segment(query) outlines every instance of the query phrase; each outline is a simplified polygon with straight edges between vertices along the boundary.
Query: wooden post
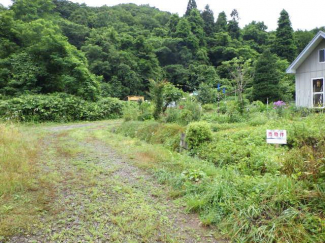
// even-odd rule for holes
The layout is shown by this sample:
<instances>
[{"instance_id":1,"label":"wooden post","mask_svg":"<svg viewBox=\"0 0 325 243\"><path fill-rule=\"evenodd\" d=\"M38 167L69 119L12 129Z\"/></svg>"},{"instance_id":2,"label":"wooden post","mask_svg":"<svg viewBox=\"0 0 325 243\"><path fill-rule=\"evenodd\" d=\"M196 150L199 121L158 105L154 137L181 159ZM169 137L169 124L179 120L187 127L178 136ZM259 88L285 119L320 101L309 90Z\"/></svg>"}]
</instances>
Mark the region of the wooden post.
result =
<instances>
[{"instance_id":1,"label":"wooden post","mask_svg":"<svg viewBox=\"0 0 325 243\"><path fill-rule=\"evenodd\" d=\"M186 135L185 133L181 133L180 144L180 151L181 153L184 149L187 150L188 148L186 141Z\"/></svg>"}]
</instances>

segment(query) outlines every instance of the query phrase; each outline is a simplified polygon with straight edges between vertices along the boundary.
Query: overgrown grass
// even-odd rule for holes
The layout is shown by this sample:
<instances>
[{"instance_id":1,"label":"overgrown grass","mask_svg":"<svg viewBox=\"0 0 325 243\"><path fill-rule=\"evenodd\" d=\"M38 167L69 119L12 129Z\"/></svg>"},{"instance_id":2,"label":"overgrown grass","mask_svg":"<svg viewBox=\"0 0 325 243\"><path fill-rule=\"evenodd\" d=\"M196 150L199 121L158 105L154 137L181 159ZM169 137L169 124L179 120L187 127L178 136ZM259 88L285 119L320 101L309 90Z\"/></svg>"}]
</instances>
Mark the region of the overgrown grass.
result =
<instances>
[{"instance_id":1,"label":"overgrown grass","mask_svg":"<svg viewBox=\"0 0 325 243\"><path fill-rule=\"evenodd\" d=\"M164 124L154 121L148 121L144 122L136 121L126 122L121 125L117 130L117 132L130 137L136 137L147 142L155 144L163 144L167 147L173 150L177 150L179 147L179 142L180 144L179 138L181 133L185 132L185 128L177 124Z\"/></svg>"},{"instance_id":2,"label":"overgrown grass","mask_svg":"<svg viewBox=\"0 0 325 243\"><path fill-rule=\"evenodd\" d=\"M207 143L203 143L195 152L196 158L171 152L162 142L163 147L156 145L141 145L126 139L124 145L128 150L132 151L140 166L154 170L159 181L172 185L174 189L173 195L184 198L190 211L198 212L203 223L207 225L217 225L224 234L236 242L322 242L325 238L324 204L325 194L325 126L323 121L325 118L324 114L312 114L305 118L297 116L289 118L274 117L273 119L260 112L257 117L238 123L211 124L214 132L213 140ZM122 125L119 131L125 135L131 134L135 137L148 142L153 142L155 135L151 132L149 123L136 123L129 122ZM279 148L266 144L265 137L266 129L286 129L288 133L288 144ZM139 127L152 137L148 140L143 138L142 134L131 133ZM127 128L129 133L124 133Z\"/></svg>"},{"instance_id":3,"label":"overgrown grass","mask_svg":"<svg viewBox=\"0 0 325 243\"><path fill-rule=\"evenodd\" d=\"M11 125L0 124L0 164L1 168L0 173L1 177L0 186L0 196L11 194L15 192L25 190L29 188L33 185L33 181L35 177L36 172L35 165L36 156L37 152L35 146L27 141L15 126Z\"/></svg>"},{"instance_id":4,"label":"overgrown grass","mask_svg":"<svg viewBox=\"0 0 325 243\"><path fill-rule=\"evenodd\" d=\"M0 241L6 237L20 232L24 229L26 229L32 225L40 211L45 210L50 199L51 190L48 181L45 179L46 175L40 177L37 162L38 157L37 146L39 145L36 137L31 134L22 133L17 126L5 124L0 124Z\"/></svg>"}]
</instances>

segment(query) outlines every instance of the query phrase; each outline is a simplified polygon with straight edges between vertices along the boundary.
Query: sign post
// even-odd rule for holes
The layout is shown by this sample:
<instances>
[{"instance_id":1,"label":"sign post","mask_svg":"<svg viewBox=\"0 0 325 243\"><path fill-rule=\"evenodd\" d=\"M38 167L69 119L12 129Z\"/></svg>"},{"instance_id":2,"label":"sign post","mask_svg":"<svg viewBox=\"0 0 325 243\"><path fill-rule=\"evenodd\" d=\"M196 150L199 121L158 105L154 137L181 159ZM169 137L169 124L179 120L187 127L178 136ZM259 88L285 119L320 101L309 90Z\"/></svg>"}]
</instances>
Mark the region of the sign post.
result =
<instances>
[{"instance_id":1,"label":"sign post","mask_svg":"<svg viewBox=\"0 0 325 243\"><path fill-rule=\"evenodd\" d=\"M287 144L287 131L285 130L267 130L266 133L266 140L268 144L276 144L278 146L280 144Z\"/></svg>"}]
</instances>

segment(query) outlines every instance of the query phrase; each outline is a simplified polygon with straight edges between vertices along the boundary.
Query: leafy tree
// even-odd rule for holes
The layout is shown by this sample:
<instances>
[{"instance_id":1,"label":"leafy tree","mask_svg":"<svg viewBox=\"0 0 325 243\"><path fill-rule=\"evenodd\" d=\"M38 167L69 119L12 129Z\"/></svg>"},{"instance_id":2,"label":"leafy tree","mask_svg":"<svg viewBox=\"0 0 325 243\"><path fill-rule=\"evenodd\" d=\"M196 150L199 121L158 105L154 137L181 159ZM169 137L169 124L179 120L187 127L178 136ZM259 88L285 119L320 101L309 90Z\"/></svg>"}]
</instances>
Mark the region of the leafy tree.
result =
<instances>
[{"instance_id":1,"label":"leafy tree","mask_svg":"<svg viewBox=\"0 0 325 243\"><path fill-rule=\"evenodd\" d=\"M190 24L191 28L191 32L200 40L200 44L203 45L204 45L205 41L204 40L205 35L204 34L204 22L201 16L199 11L197 9L193 9L187 19Z\"/></svg>"},{"instance_id":2,"label":"leafy tree","mask_svg":"<svg viewBox=\"0 0 325 243\"><path fill-rule=\"evenodd\" d=\"M215 26L216 30L216 32L223 32L227 31L227 17L225 13L226 12L220 12L217 19Z\"/></svg>"},{"instance_id":3,"label":"leafy tree","mask_svg":"<svg viewBox=\"0 0 325 243\"><path fill-rule=\"evenodd\" d=\"M208 53L210 60L213 65L218 66L224 61L227 61L232 59L237 56L238 56L237 50L238 49L232 46L234 43L230 36L227 32L219 32L215 34L215 45L210 48Z\"/></svg>"},{"instance_id":4,"label":"leafy tree","mask_svg":"<svg viewBox=\"0 0 325 243\"><path fill-rule=\"evenodd\" d=\"M294 39L293 30L291 26L291 21L290 21L288 12L284 10L282 10L280 14L280 17L278 21L278 26L276 32L276 37L275 42L273 47L274 53L276 53L279 57L287 59L290 63L293 61L296 55L296 51L297 49L294 43Z\"/></svg>"},{"instance_id":5,"label":"leafy tree","mask_svg":"<svg viewBox=\"0 0 325 243\"><path fill-rule=\"evenodd\" d=\"M252 21L250 24L246 25L243 29L243 36L242 34L243 40L252 40L259 45L263 45L267 44L268 35L266 31L267 30L267 26L263 23L265 22L260 22Z\"/></svg>"},{"instance_id":6,"label":"leafy tree","mask_svg":"<svg viewBox=\"0 0 325 243\"><path fill-rule=\"evenodd\" d=\"M188 85L189 81L189 70L183 66L179 64L175 64L177 65L169 65L165 67L164 66L165 78L174 85L181 88L184 91L188 91L190 90L190 86Z\"/></svg>"},{"instance_id":7,"label":"leafy tree","mask_svg":"<svg viewBox=\"0 0 325 243\"><path fill-rule=\"evenodd\" d=\"M70 1L66 0L53 0L53 2L55 6L55 11L59 13L63 18L68 19L72 13L73 12L78 8L80 7L78 3L74 3Z\"/></svg>"},{"instance_id":8,"label":"leafy tree","mask_svg":"<svg viewBox=\"0 0 325 243\"><path fill-rule=\"evenodd\" d=\"M240 30L238 21L239 19L238 11L235 8L231 13L232 20L229 21L227 27L227 29L230 35L233 39L238 39L240 36Z\"/></svg>"},{"instance_id":9,"label":"leafy tree","mask_svg":"<svg viewBox=\"0 0 325 243\"><path fill-rule=\"evenodd\" d=\"M189 0L187 7L187 9L185 15L185 16L189 16L191 11L194 9L197 9L197 5L195 0Z\"/></svg>"},{"instance_id":10,"label":"leafy tree","mask_svg":"<svg viewBox=\"0 0 325 243\"><path fill-rule=\"evenodd\" d=\"M214 15L213 11L210 8L207 4L204 10L201 14L201 16L204 22L204 31L207 37L208 36L212 36L215 32Z\"/></svg>"},{"instance_id":11,"label":"leafy tree","mask_svg":"<svg viewBox=\"0 0 325 243\"><path fill-rule=\"evenodd\" d=\"M79 49L83 46L85 42L87 37L89 37L90 29L83 25L80 25L64 19L63 19L57 24L59 24L62 31L65 36L69 38L68 39L69 43L75 46Z\"/></svg>"},{"instance_id":12,"label":"leafy tree","mask_svg":"<svg viewBox=\"0 0 325 243\"><path fill-rule=\"evenodd\" d=\"M192 91L197 89L201 83L205 83L214 86L216 85L219 78L214 67L213 66L203 65L199 65L191 64L189 67L189 77L188 86L190 89Z\"/></svg>"},{"instance_id":13,"label":"leafy tree","mask_svg":"<svg viewBox=\"0 0 325 243\"><path fill-rule=\"evenodd\" d=\"M154 112L153 117L154 115L155 120L158 120L163 110L164 101L163 97L164 93L164 88L166 84L166 80L158 81L152 80L151 78L150 83L150 92L149 94L154 104Z\"/></svg>"},{"instance_id":14,"label":"leafy tree","mask_svg":"<svg viewBox=\"0 0 325 243\"><path fill-rule=\"evenodd\" d=\"M294 38L296 42L297 49L297 53L299 53L303 51L303 50L313 38L315 34L313 32L305 30L306 31L300 30L298 30L294 32Z\"/></svg>"},{"instance_id":15,"label":"leafy tree","mask_svg":"<svg viewBox=\"0 0 325 243\"><path fill-rule=\"evenodd\" d=\"M281 98L281 91L279 86L280 78L281 80L280 74L277 68L277 59L275 55L274 56L268 48L263 53L258 60L255 67L255 75L253 81L253 100L259 100L266 103L267 99L271 101L275 101Z\"/></svg>"},{"instance_id":16,"label":"leafy tree","mask_svg":"<svg viewBox=\"0 0 325 243\"><path fill-rule=\"evenodd\" d=\"M186 47L191 50L194 51L198 50L199 46L199 39L192 33L191 28L192 28L190 23L189 22L186 18L182 18L179 22L176 29L177 29L175 36L183 39L183 41ZM196 30L200 31L199 28ZM183 48L182 50L187 50Z\"/></svg>"},{"instance_id":17,"label":"leafy tree","mask_svg":"<svg viewBox=\"0 0 325 243\"><path fill-rule=\"evenodd\" d=\"M216 88L212 88L214 87L210 84L205 83L201 83L198 90L198 100L203 104L211 104L216 102L217 101L218 93Z\"/></svg>"},{"instance_id":18,"label":"leafy tree","mask_svg":"<svg viewBox=\"0 0 325 243\"><path fill-rule=\"evenodd\" d=\"M59 32L59 28L50 21L39 19L28 23L24 23L19 21L13 24L10 31L16 35L17 48L5 58L0 60L0 69L4 70L0 73L0 92L6 95L15 95L26 92L36 92L45 93L62 92L77 95L90 100L97 100L99 93L99 78L89 72L85 56L73 46L69 44L64 36Z\"/></svg>"},{"instance_id":19,"label":"leafy tree","mask_svg":"<svg viewBox=\"0 0 325 243\"><path fill-rule=\"evenodd\" d=\"M4 5L0 3L0 12L3 11L8 10L3 6Z\"/></svg>"},{"instance_id":20,"label":"leafy tree","mask_svg":"<svg viewBox=\"0 0 325 243\"><path fill-rule=\"evenodd\" d=\"M169 30L169 35L173 36L174 34L174 32L175 34L177 30L177 26L180 19L178 15L177 14L173 14L170 18L168 23L167 26Z\"/></svg>"},{"instance_id":21,"label":"leafy tree","mask_svg":"<svg viewBox=\"0 0 325 243\"><path fill-rule=\"evenodd\" d=\"M89 12L84 8L78 8L70 15L69 20L77 24L86 26L88 27L90 22L89 19Z\"/></svg>"},{"instance_id":22,"label":"leafy tree","mask_svg":"<svg viewBox=\"0 0 325 243\"><path fill-rule=\"evenodd\" d=\"M240 107L240 111L243 112L244 110L244 92L247 85L252 82L253 72L251 65L252 61L250 59L245 61L243 58L235 58L230 61L229 61L223 63L227 68L229 72L230 76L234 82L236 95L238 95L238 100Z\"/></svg>"},{"instance_id":23,"label":"leafy tree","mask_svg":"<svg viewBox=\"0 0 325 243\"><path fill-rule=\"evenodd\" d=\"M35 0L31 1L27 0L12 0L13 4L10 8L14 11L15 15L16 18L25 21L30 21L35 20L39 18L43 18L51 14L53 9L55 8L55 6L52 1L53 0Z\"/></svg>"},{"instance_id":24,"label":"leafy tree","mask_svg":"<svg viewBox=\"0 0 325 243\"><path fill-rule=\"evenodd\" d=\"M176 31L175 36L181 38L189 38L192 33L191 32L191 26L189 22L186 18L181 18L176 27Z\"/></svg>"},{"instance_id":25,"label":"leafy tree","mask_svg":"<svg viewBox=\"0 0 325 243\"><path fill-rule=\"evenodd\" d=\"M180 100L182 98L183 94L182 90L179 89L172 84L168 82L166 82L164 86L163 93L164 106L163 107L163 112L165 112L167 108L172 102L176 102Z\"/></svg>"},{"instance_id":26,"label":"leafy tree","mask_svg":"<svg viewBox=\"0 0 325 243\"><path fill-rule=\"evenodd\" d=\"M287 60L278 58L277 63L277 68L280 75L279 88L281 91L281 95L280 99L288 102L292 101L295 93L295 76L290 74L288 74L285 72L287 68L290 64Z\"/></svg>"}]
</instances>

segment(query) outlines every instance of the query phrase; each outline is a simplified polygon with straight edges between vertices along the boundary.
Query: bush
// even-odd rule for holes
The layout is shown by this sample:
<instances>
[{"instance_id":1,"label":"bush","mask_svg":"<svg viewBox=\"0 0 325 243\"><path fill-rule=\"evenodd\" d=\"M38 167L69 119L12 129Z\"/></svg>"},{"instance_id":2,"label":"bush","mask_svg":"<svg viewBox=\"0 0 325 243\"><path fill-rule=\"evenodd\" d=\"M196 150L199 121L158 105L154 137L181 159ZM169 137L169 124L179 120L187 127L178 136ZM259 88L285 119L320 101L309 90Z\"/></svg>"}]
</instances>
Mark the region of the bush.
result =
<instances>
[{"instance_id":1,"label":"bush","mask_svg":"<svg viewBox=\"0 0 325 243\"><path fill-rule=\"evenodd\" d=\"M202 106L203 110L206 112L210 112L214 110L215 108L216 107L212 104L206 104Z\"/></svg>"},{"instance_id":2,"label":"bush","mask_svg":"<svg viewBox=\"0 0 325 243\"><path fill-rule=\"evenodd\" d=\"M13 120L29 122L43 122L47 121L62 122L66 122L82 120L95 120L117 118L122 115L122 111L123 103L117 99L113 98L104 98L96 102L89 102L75 96L62 93L56 93L58 94L44 95L25 95L12 99L0 101L0 117L5 120Z\"/></svg>"},{"instance_id":3,"label":"bush","mask_svg":"<svg viewBox=\"0 0 325 243\"><path fill-rule=\"evenodd\" d=\"M143 121L148 120L152 120L153 118L153 110L154 108L152 104L148 102L141 102L140 104L139 102L139 107L140 113L138 117L138 120Z\"/></svg>"},{"instance_id":4,"label":"bush","mask_svg":"<svg viewBox=\"0 0 325 243\"><path fill-rule=\"evenodd\" d=\"M123 115L124 121L134 121L138 120L138 118L140 114L140 110L138 104L134 102L127 102L125 106L123 108Z\"/></svg>"},{"instance_id":5,"label":"bush","mask_svg":"<svg viewBox=\"0 0 325 243\"><path fill-rule=\"evenodd\" d=\"M260 101L255 101L253 102L249 105L247 107L248 111L251 112L264 112L266 110L266 106Z\"/></svg>"},{"instance_id":6,"label":"bush","mask_svg":"<svg viewBox=\"0 0 325 243\"><path fill-rule=\"evenodd\" d=\"M193 122L188 125L186 132L186 139L189 149L195 149L199 147L200 145L204 143L212 140L212 133L210 128L208 124L204 122Z\"/></svg>"},{"instance_id":7,"label":"bush","mask_svg":"<svg viewBox=\"0 0 325 243\"><path fill-rule=\"evenodd\" d=\"M178 121L179 124L186 125L190 123L191 122L198 121L201 119L202 109L200 105L194 98L190 97L188 97L180 103L180 115Z\"/></svg>"},{"instance_id":8,"label":"bush","mask_svg":"<svg viewBox=\"0 0 325 243\"><path fill-rule=\"evenodd\" d=\"M186 125L190 123L191 122L198 121L201 119L202 109L199 103L192 97L187 97L186 99L182 100L179 104L177 108L168 108L165 113L164 115L165 115L163 120L166 122L175 123L177 123L181 125Z\"/></svg>"},{"instance_id":9,"label":"bush","mask_svg":"<svg viewBox=\"0 0 325 243\"><path fill-rule=\"evenodd\" d=\"M139 121L152 120L153 118L153 109L154 107L148 102L127 102L123 109L123 117L125 121Z\"/></svg>"},{"instance_id":10,"label":"bush","mask_svg":"<svg viewBox=\"0 0 325 243\"><path fill-rule=\"evenodd\" d=\"M165 113L164 116L164 117L163 121L167 123L177 123L177 122L179 118L180 112L179 108L168 108Z\"/></svg>"}]
</instances>

